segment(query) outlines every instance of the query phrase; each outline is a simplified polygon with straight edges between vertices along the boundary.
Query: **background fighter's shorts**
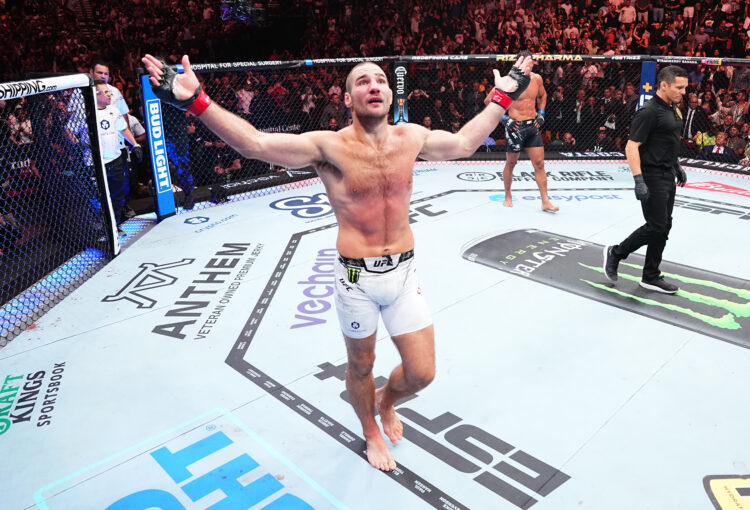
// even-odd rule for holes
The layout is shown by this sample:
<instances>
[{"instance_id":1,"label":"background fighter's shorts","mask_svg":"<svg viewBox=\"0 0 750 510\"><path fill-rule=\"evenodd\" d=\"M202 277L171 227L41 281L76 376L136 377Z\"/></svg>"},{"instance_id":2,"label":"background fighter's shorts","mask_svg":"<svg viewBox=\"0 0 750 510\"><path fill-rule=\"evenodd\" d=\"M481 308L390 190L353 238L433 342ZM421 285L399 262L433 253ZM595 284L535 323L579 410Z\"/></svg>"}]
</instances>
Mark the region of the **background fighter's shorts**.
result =
<instances>
[{"instance_id":1,"label":"background fighter's shorts","mask_svg":"<svg viewBox=\"0 0 750 510\"><path fill-rule=\"evenodd\" d=\"M518 121L518 128L512 133L506 129L506 152L519 153L524 147L539 147L543 146L543 141L538 128L534 125L535 119Z\"/></svg>"},{"instance_id":2,"label":"background fighter's shorts","mask_svg":"<svg viewBox=\"0 0 750 510\"><path fill-rule=\"evenodd\" d=\"M390 335L395 336L420 330L433 323L419 285L412 251L397 255L359 259L339 258L335 264L335 303L342 331L349 338L365 338L376 331L380 314Z\"/></svg>"}]
</instances>

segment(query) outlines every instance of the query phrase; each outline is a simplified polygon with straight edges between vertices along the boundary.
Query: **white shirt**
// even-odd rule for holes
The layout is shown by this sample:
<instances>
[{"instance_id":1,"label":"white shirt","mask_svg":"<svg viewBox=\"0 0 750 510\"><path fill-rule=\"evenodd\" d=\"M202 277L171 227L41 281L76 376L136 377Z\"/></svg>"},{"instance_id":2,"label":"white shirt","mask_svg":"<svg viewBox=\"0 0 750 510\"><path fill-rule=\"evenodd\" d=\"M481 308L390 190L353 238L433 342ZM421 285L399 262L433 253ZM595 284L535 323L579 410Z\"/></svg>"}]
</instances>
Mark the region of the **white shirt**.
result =
<instances>
[{"instance_id":1,"label":"white shirt","mask_svg":"<svg viewBox=\"0 0 750 510\"><path fill-rule=\"evenodd\" d=\"M137 118L132 115L128 114L128 124L133 134L136 138L145 134L146 134L145 128L143 127L141 123Z\"/></svg>"},{"instance_id":2,"label":"white shirt","mask_svg":"<svg viewBox=\"0 0 750 510\"><path fill-rule=\"evenodd\" d=\"M110 104L105 108L96 110L96 118L100 149L105 165L121 156L120 145L120 132L127 127L123 116L114 104Z\"/></svg>"}]
</instances>

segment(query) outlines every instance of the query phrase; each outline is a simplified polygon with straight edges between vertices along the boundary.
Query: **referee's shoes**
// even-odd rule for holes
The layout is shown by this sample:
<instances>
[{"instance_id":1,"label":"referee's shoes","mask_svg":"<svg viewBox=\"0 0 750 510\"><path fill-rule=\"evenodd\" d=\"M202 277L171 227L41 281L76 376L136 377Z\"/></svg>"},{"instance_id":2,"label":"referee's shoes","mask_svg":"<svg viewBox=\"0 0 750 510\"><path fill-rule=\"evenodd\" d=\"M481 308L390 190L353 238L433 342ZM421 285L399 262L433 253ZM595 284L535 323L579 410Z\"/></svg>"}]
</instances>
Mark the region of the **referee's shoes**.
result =
<instances>
[{"instance_id":1,"label":"referee's shoes","mask_svg":"<svg viewBox=\"0 0 750 510\"><path fill-rule=\"evenodd\" d=\"M661 293L670 294L674 294L680 289L675 285L668 282L661 276L657 278L653 279L645 279L640 281L640 286L646 289L656 291Z\"/></svg>"}]
</instances>

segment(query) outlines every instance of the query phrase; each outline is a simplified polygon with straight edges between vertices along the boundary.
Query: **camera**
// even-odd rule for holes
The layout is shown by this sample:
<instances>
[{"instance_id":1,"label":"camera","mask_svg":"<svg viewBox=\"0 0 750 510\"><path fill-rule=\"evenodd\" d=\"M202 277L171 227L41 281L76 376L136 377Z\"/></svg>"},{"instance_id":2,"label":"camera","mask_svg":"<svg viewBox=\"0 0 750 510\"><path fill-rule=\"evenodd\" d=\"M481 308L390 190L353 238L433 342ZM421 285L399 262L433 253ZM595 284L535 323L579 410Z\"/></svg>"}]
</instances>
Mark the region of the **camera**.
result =
<instances>
[{"instance_id":1,"label":"camera","mask_svg":"<svg viewBox=\"0 0 750 510\"><path fill-rule=\"evenodd\" d=\"M266 19L266 12L265 8L259 7L254 7L251 0L224 0L221 5L221 18L223 21L232 20L237 20L244 21L256 26L261 27L265 25Z\"/></svg>"}]
</instances>

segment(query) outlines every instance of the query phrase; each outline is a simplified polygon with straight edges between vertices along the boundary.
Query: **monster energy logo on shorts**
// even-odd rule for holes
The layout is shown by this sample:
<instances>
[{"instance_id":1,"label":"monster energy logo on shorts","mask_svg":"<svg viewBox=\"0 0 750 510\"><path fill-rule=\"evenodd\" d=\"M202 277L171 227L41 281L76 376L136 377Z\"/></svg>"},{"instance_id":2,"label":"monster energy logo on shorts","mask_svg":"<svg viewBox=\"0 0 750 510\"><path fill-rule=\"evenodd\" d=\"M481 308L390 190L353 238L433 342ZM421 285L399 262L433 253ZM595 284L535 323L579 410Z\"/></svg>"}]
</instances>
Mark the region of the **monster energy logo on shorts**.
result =
<instances>
[{"instance_id":1,"label":"monster energy logo on shorts","mask_svg":"<svg viewBox=\"0 0 750 510\"><path fill-rule=\"evenodd\" d=\"M359 279L361 268L357 267L351 267L347 266L347 273L348 279L350 283L357 283Z\"/></svg>"},{"instance_id":2,"label":"monster energy logo on shorts","mask_svg":"<svg viewBox=\"0 0 750 510\"><path fill-rule=\"evenodd\" d=\"M632 253L628 260L620 263L619 282L613 285L604 277L601 265L601 245L537 230L518 230L475 241L463 249L463 258L512 273L582 296L745 347L750 349L750 281L666 261L661 266L663 276L679 283L680 290L674 295L659 294L639 288L644 256Z\"/></svg>"}]
</instances>

